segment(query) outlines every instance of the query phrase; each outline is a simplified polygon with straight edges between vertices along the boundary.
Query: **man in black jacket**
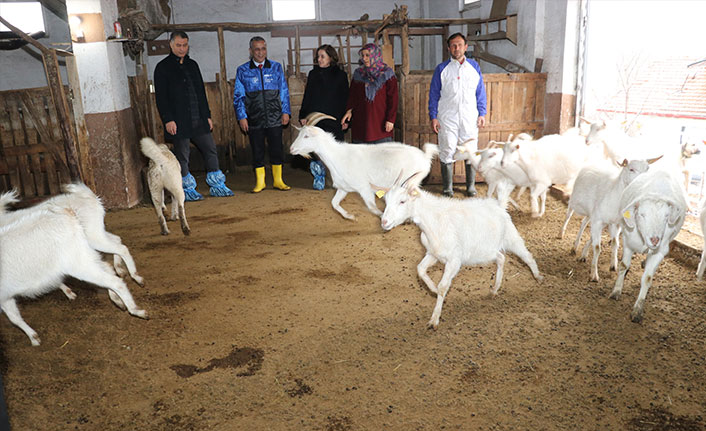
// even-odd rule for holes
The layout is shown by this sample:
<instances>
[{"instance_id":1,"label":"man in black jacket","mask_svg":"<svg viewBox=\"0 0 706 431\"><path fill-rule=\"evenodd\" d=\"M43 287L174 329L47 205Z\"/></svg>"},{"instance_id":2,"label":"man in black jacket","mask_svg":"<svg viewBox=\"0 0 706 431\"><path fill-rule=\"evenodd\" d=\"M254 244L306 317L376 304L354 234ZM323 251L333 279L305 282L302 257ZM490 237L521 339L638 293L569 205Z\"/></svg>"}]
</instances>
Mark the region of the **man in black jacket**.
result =
<instances>
[{"instance_id":1,"label":"man in black jacket","mask_svg":"<svg viewBox=\"0 0 706 431\"><path fill-rule=\"evenodd\" d=\"M165 126L165 136L173 142L173 150L181 166L182 182L186 200L191 201L202 200L203 196L196 191L196 181L189 171L190 142L194 143L203 156L207 172L206 181L210 188L210 196L233 196L233 192L225 186L225 176L219 168L216 146L212 134L213 125L206 97L205 88L198 64L188 56L188 35L182 31L174 31L170 37L171 54L157 64L154 74L155 92L158 111Z\"/></svg>"}]
</instances>

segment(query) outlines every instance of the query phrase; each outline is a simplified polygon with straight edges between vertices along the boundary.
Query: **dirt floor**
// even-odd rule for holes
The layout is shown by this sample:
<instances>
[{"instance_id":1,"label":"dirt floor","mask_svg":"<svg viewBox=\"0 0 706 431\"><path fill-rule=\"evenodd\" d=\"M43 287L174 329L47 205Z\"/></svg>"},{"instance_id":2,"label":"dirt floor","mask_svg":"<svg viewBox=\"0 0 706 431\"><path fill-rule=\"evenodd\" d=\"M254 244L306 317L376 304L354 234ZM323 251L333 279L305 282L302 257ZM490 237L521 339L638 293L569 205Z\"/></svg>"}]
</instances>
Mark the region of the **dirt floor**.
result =
<instances>
[{"instance_id":1,"label":"dirt floor","mask_svg":"<svg viewBox=\"0 0 706 431\"><path fill-rule=\"evenodd\" d=\"M236 196L186 204L192 235L183 237L177 222L170 222L171 235L162 237L151 206L108 213L105 224L129 247L147 284L144 288L128 283L137 303L151 313L148 322L131 316L112 305L104 289L72 283L79 298L70 303L60 291L19 303L24 319L39 333L43 345L33 348L25 334L0 315L0 363L13 430L529 430L706 430L706 281L697 283L694 268L668 258L661 265L647 299L644 323L632 323L629 317L639 286L641 257L635 257L620 301L608 299L616 274L608 271L609 253L601 253L599 283L588 282L590 268L569 253L579 222L573 221L564 240L556 239L565 211L564 203L549 197L546 217L538 220L515 210L509 212L546 278L540 285L514 256L507 260L503 285L497 297L489 298L495 266L464 268L453 282L437 332L425 328L436 300L417 277L416 266L423 256L418 228L410 223L383 234L378 218L367 212L358 195L350 195L342 204L359 217L355 222L344 220L329 206L334 190L313 191L309 173L284 170L292 191L266 190L256 195L247 193L253 182L248 170L228 176ZM442 269L437 264L431 276L438 281Z\"/></svg>"}]
</instances>

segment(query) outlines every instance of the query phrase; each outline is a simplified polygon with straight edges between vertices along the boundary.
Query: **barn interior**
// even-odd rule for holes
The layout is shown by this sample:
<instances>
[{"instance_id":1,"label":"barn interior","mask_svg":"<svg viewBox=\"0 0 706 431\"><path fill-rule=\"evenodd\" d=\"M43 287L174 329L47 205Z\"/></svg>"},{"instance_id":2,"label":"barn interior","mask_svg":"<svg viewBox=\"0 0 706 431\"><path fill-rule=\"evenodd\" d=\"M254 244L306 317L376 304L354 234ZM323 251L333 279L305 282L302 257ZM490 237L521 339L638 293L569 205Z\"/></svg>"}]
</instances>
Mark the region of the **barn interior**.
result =
<instances>
[{"instance_id":1,"label":"barn interior","mask_svg":"<svg viewBox=\"0 0 706 431\"><path fill-rule=\"evenodd\" d=\"M604 234L598 284L589 282L589 265L569 255L573 238L556 239L569 197L560 186L551 188L546 216L536 220L525 210L508 210L546 279L539 285L518 258L508 258L503 288L497 297L487 297L495 275L494 265L465 268L456 278L437 331L424 329L433 300L414 270L424 253L416 226L407 224L383 235L379 220L353 195L344 201L358 217L352 223L330 210L331 178L323 192L311 190L311 175L286 164L285 172L293 191L252 194L252 157L247 135L240 130L232 107L236 68L248 60L248 41L256 34L267 39L268 57L284 66L295 121L318 46L325 42L335 47L349 78L358 65L358 50L369 41L379 44L399 83L398 121L394 125L395 140L416 147L437 142L428 117L429 86L435 66L449 57L445 39L458 31L468 36L469 54L481 65L488 103L487 124L478 131L478 148L525 132L537 138L579 127L591 90L585 88L586 48L593 0L469 0L363 1L311 0L316 19L274 20L276 0L40 0L44 31L23 31L11 21L0 6L0 70L0 193L16 189L22 201L16 207L28 207L60 193L63 184L80 180L99 196L108 212L104 223L131 251L147 286L128 284L137 302L150 312L150 321L136 319L110 305L105 289L70 279L78 298L69 302L60 291L20 303L25 317L42 336L42 345L34 348L8 319L0 318L0 366L11 429L306 429L329 430L384 429L705 429L706 379L701 371L706 360L706 301L695 275L704 236L694 209L656 275L643 323L631 323L629 313L641 281L640 259L635 258L620 302L608 298L616 273L608 270L610 239ZM169 33L177 29L189 33L190 56L199 62L211 111L219 161L236 196L186 203L192 235L183 237L174 223L170 236L158 235L138 141L145 135L164 143L164 128L155 103L154 68L169 52ZM686 180L695 203L704 197L704 167ZM434 193L441 191L441 166L435 159L424 187ZM191 167L206 192L203 158L192 150ZM688 127L699 129L706 121L706 107L688 112ZM285 153L298 134L295 122L283 130ZM706 82L705 62L686 71L698 83ZM465 182L463 161L454 164L454 183ZM440 264L431 273L435 280L443 274Z\"/></svg>"}]
</instances>

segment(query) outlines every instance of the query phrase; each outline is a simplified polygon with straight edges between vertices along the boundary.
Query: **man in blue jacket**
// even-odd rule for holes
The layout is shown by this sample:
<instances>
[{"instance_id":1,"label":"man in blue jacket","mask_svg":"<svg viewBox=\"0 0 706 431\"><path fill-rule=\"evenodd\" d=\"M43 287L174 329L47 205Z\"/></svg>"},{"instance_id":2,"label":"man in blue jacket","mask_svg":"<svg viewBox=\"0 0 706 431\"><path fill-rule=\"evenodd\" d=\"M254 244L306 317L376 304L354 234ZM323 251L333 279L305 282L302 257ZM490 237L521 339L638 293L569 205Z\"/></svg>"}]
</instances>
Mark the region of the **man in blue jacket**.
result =
<instances>
[{"instance_id":1,"label":"man in blue jacket","mask_svg":"<svg viewBox=\"0 0 706 431\"><path fill-rule=\"evenodd\" d=\"M291 189L282 181L282 165L284 157L282 139L282 128L289 123L291 113L288 87L282 66L278 63L267 59L266 41L261 37L255 36L249 42L250 61L238 67L236 75L233 102L236 115L241 129L249 135L256 177L256 184L252 192L257 193L265 189L265 139L267 139L269 150L269 158L272 166L273 186L281 191Z\"/></svg>"},{"instance_id":2,"label":"man in blue jacket","mask_svg":"<svg viewBox=\"0 0 706 431\"><path fill-rule=\"evenodd\" d=\"M226 178L219 168L216 145L211 133L213 126L202 77L197 63L189 57L188 35L182 31L174 31L170 37L170 45L171 53L157 64L154 74L155 96L158 110L165 127L165 137L172 141L174 153L180 163L183 187L186 201L195 201L203 199L202 195L196 191L196 181L189 169L190 143L193 142L204 158L207 173L206 181L210 188L210 196L233 196L233 192L225 185Z\"/></svg>"},{"instance_id":3,"label":"man in blue jacket","mask_svg":"<svg viewBox=\"0 0 706 431\"><path fill-rule=\"evenodd\" d=\"M444 183L443 194L447 196L453 196L453 175L454 155L457 145L474 138L477 146L478 128L485 126L486 104L486 93L480 68L477 62L464 56L468 47L465 36L459 32L448 37L447 44L451 58L437 66L432 77L429 94L429 115L433 131L438 134L442 178ZM469 162L465 167L466 171L466 196L475 196L475 172Z\"/></svg>"}]
</instances>

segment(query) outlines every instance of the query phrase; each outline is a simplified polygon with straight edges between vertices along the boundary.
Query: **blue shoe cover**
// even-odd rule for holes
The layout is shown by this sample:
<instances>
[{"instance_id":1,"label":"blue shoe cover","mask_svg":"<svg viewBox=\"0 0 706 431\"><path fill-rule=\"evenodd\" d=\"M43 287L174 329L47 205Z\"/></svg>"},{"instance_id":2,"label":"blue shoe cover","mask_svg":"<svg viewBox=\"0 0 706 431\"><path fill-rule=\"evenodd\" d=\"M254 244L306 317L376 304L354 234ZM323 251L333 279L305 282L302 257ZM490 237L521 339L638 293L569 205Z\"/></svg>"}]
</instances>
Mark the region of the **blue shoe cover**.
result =
<instances>
[{"instance_id":1,"label":"blue shoe cover","mask_svg":"<svg viewBox=\"0 0 706 431\"><path fill-rule=\"evenodd\" d=\"M196 191L196 180L189 172L186 176L182 177L182 184L185 194L185 201L198 201L204 199L202 195Z\"/></svg>"},{"instance_id":2,"label":"blue shoe cover","mask_svg":"<svg viewBox=\"0 0 706 431\"><path fill-rule=\"evenodd\" d=\"M314 175L313 188L316 190L323 190L325 186L325 179L326 171L325 167L321 161L312 161L310 164L310 172Z\"/></svg>"},{"instance_id":3,"label":"blue shoe cover","mask_svg":"<svg viewBox=\"0 0 706 431\"><path fill-rule=\"evenodd\" d=\"M233 196L234 194L225 184L226 177L219 169L218 171L208 172L206 177L206 181L210 188L210 195L217 197L224 197Z\"/></svg>"}]
</instances>

